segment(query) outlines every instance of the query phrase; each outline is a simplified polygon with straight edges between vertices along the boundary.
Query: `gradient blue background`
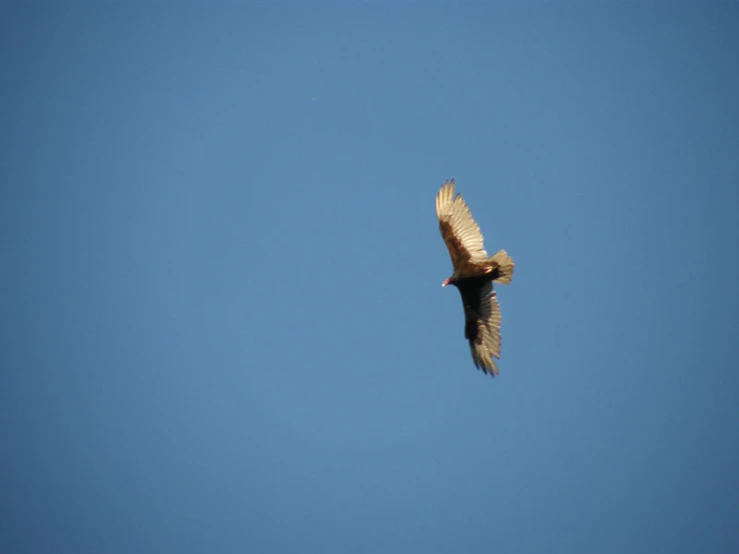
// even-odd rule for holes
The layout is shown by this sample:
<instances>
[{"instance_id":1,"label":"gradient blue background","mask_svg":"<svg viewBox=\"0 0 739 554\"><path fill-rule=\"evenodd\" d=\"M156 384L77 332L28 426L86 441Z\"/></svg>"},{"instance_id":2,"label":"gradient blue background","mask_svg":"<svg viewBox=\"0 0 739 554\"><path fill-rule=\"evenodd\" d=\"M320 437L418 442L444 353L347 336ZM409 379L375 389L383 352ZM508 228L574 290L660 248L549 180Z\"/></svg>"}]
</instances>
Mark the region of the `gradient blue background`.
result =
<instances>
[{"instance_id":1,"label":"gradient blue background","mask_svg":"<svg viewBox=\"0 0 739 554\"><path fill-rule=\"evenodd\" d=\"M5 553L376 552L597 552L739 552L739 263L739 7L733 3L653 6L637 4L495 6L480 4L192 4L105 3L4 5L0 17L2 64L1 151L2 315L0 551ZM453 177L483 229L489 253L505 247L518 262L514 282L498 291L503 313L503 358L495 381L474 369L463 335L462 307L457 291L439 287L452 270L434 214L434 195L447 177Z\"/></svg>"}]
</instances>

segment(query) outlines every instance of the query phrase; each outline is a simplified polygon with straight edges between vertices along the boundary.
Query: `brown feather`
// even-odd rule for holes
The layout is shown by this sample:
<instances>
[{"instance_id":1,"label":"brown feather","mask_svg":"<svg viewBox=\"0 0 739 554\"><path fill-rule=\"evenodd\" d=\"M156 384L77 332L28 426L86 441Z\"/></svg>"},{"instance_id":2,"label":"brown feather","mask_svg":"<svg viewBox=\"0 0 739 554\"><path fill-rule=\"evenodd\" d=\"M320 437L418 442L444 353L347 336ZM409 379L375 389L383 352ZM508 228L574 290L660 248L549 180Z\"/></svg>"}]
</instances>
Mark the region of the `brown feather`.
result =
<instances>
[{"instance_id":1,"label":"brown feather","mask_svg":"<svg viewBox=\"0 0 739 554\"><path fill-rule=\"evenodd\" d=\"M473 275L482 270L489 259L484 249L483 236L466 203L460 195L454 195L454 180L445 181L437 195L436 202L436 209L441 234L449 251L455 274L464 275Z\"/></svg>"},{"instance_id":2,"label":"brown feather","mask_svg":"<svg viewBox=\"0 0 739 554\"><path fill-rule=\"evenodd\" d=\"M469 265L470 257L469 253L463 246L461 242L454 233L450 223L444 221L440 221L439 224L441 234L449 252L455 272L460 269L465 268Z\"/></svg>"}]
</instances>

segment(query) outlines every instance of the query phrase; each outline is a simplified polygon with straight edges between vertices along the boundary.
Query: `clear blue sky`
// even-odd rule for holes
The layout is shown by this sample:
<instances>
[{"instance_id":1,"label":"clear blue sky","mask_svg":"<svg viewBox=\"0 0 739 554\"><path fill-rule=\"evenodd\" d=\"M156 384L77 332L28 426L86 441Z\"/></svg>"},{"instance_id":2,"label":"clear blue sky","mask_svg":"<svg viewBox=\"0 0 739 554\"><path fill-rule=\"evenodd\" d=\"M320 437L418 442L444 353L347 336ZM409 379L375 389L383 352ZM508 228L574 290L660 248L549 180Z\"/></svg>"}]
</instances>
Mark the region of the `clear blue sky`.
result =
<instances>
[{"instance_id":1,"label":"clear blue sky","mask_svg":"<svg viewBox=\"0 0 739 554\"><path fill-rule=\"evenodd\" d=\"M363 3L194 4L105 2L4 5L0 14L2 311L0 551L10 553L314 552L343 553L739 552L739 296L737 292L739 225L739 9L735 3L651 4L489 6L480 3L387 5ZM453 176L484 231L488 253L505 247L517 262L514 283L498 290L504 321L499 379L475 371L464 337L459 293L439 286L452 269L437 227L433 199L442 181Z\"/></svg>"}]
</instances>

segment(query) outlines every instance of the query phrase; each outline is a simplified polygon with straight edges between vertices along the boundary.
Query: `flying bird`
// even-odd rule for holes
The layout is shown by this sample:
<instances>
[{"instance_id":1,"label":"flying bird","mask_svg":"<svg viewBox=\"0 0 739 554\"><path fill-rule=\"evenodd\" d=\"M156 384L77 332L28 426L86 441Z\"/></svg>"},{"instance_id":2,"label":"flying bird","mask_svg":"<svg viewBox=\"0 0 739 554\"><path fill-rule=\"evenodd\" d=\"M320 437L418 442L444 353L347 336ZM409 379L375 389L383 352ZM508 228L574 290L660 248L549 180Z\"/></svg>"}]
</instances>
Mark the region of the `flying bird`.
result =
<instances>
[{"instance_id":1,"label":"flying bird","mask_svg":"<svg viewBox=\"0 0 739 554\"><path fill-rule=\"evenodd\" d=\"M483 246L483 236L467 205L460 194L454 195L455 180L448 180L442 186L436 198L436 210L441 234L449 251L453 266L453 275L443 282L442 286L455 285L461 294L465 316L465 337L468 341L475 366L493 377L499 373L494 358L500 359L500 333L501 313L492 282L511 284L515 263L505 250L501 250L489 258Z\"/></svg>"}]
</instances>

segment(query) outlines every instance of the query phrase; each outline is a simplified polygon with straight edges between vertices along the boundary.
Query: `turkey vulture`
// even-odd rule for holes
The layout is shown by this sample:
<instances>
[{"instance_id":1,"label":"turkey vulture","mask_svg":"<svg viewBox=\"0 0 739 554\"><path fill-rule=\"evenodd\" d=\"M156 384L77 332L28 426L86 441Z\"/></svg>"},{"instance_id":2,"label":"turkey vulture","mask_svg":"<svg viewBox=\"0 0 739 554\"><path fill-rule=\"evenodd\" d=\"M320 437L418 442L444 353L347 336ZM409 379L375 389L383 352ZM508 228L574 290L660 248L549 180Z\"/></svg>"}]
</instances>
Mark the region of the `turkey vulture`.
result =
<instances>
[{"instance_id":1,"label":"turkey vulture","mask_svg":"<svg viewBox=\"0 0 739 554\"><path fill-rule=\"evenodd\" d=\"M493 357L500 359L500 328L501 318L499 305L493 287L493 281L510 285L514 269L514 262L503 249L489 258L484 248L482 234L467 205L459 193L454 197L454 180L449 180L443 184L436 198L436 210L441 234L449 251L454 270L453 275L443 282L442 287L451 284L457 287L461 294L465 315L465 336L468 340L473 360L477 368L493 376L499 373Z\"/></svg>"}]
</instances>

